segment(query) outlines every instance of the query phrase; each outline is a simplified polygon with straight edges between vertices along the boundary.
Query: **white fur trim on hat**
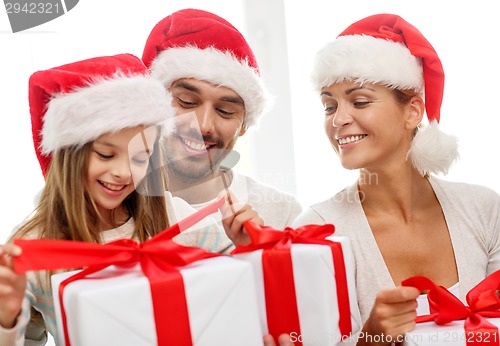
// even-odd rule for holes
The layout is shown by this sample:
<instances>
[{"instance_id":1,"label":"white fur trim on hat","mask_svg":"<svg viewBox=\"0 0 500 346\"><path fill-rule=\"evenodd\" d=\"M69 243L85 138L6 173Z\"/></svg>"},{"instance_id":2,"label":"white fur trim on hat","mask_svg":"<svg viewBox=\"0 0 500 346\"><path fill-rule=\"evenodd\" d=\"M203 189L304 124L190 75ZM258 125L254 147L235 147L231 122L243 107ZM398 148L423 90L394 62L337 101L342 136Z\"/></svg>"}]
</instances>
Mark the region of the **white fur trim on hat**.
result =
<instances>
[{"instance_id":1,"label":"white fur trim on hat","mask_svg":"<svg viewBox=\"0 0 500 346\"><path fill-rule=\"evenodd\" d=\"M437 122L434 120L429 125L419 129L412 141L410 149L407 155L407 159L411 161L413 165L419 172L423 176L430 173L446 175L454 162L459 159L458 148L458 142L456 137L445 133L439 130Z\"/></svg>"},{"instance_id":2,"label":"white fur trim on hat","mask_svg":"<svg viewBox=\"0 0 500 346\"><path fill-rule=\"evenodd\" d=\"M339 37L334 41L328 44L317 53L312 76L314 87L319 90L324 87L344 81L353 81L361 83L372 83L400 89L412 89L419 93L423 92L424 84L423 71L420 59L412 55L406 46L396 42L365 35L347 35Z\"/></svg>"},{"instance_id":3,"label":"white fur trim on hat","mask_svg":"<svg viewBox=\"0 0 500 346\"><path fill-rule=\"evenodd\" d=\"M174 81L184 78L194 78L232 89L243 99L245 107L245 125L250 126L256 124L261 115L269 110L271 97L257 71L245 62L241 62L229 52L222 52L212 47L201 49L189 46L166 49L157 55L151 66L152 75L162 81L165 87L169 88Z\"/></svg>"},{"instance_id":4,"label":"white fur trim on hat","mask_svg":"<svg viewBox=\"0 0 500 346\"><path fill-rule=\"evenodd\" d=\"M68 93L57 94L49 101L43 121L41 149L43 154L49 154L61 148L74 145L81 146L96 139L102 134L114 132L131 127L158 124L162 125L162 134L166 135L173 131L173 122L166 120L175 116L171 104L171 97L160 82L149 76L128 76L117 74L111 79L103 79L95 80L87 86L75 89Z\"/></svg>"}]
</instances>

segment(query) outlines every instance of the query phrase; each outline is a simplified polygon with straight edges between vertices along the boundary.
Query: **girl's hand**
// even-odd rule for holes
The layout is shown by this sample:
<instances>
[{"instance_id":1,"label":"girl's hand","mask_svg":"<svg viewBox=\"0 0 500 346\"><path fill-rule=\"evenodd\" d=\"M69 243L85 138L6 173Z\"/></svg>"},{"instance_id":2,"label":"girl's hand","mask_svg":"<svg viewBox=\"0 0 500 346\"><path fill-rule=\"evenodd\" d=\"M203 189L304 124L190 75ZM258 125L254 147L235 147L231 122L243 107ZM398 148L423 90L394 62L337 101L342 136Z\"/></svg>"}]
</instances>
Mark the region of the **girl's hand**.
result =
<instances>
[{"instance_id":1,"label":"girl's hand","mask_svg":"<svg viewBox=\"0 0 500 346\"><path fill-rule=\"evenodd\" d=\"M22 304L26 288L26 275L15 273L12 267L12 257L21 255L21 249L15 245L9 244L5 245L0 245L0 325L5 328L11 328L15 326L16 320L22 308Z\"/></svg>"},{"instance_id":2,"label":"girl's hand","mask_svg":"<svg viewBox=\"0 0 500 346\"><path fill-rule=\"evenodd\" d=\"M263 226L263 221L255 209L249 204L239 202L231 192L225 191L221 197L224 196L227 202L225 203L221 209L222 217L222 223L226 233L231 240L236 245L245 245L250 243L250 238L243 225L245 221L251 220Z\"/></svg>"},{"instance_id":3,"label":"girl's hand","mask_svg":"<svg viewBox=\"0 0 500 346\"><path fill-rule=\"evenodd\" d=\"M393 342L403 341L405 333L414 329L415 325L417 302L416 300L420 293L419 290L413 287L398 287L393 289L382 290L378 293L370 315L363 328L363 334L368 336L363 340L359 340L358 345L389 345ZM384 336L377 338L369 338L368 335L373 335ZM379 343L369 342L371 339L383 341Z\"/></svg>"}]
</instances>

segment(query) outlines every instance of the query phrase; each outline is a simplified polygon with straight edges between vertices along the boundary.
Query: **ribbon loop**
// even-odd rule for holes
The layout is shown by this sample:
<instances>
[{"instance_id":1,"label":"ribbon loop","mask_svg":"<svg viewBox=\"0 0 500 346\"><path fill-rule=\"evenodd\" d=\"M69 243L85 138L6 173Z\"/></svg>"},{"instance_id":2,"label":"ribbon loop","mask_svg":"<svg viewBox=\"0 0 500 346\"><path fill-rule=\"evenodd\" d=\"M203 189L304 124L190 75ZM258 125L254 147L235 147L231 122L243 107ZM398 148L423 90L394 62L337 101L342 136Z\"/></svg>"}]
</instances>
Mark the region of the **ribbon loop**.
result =
<instances>
[{"instance_id":1,"label":"ribbon loop","mask_svg":"<svg viewBox=\"0 0 500 346\"><path fill-rule=\"evenodd\" d=\"M413 286L420 290L427 289L429 290L427 297L428 298L431 314L417 317L416 323L434 321L436 324L441 325L458 320L465 320L464 327L466 335L467 345L471 344L476 345L490 344L484 342L483 333L488 336L488 340L494 340L498 346L499 334L498 328L486 320L485 318L500 317L500 299L497 294L498 287L500 287L500 269L487 277L467 293L467 302L469 306L464 304L450 292L443 287L437 285L429 279L424 277L414 277L407 279L402 282L402 286Z\"/></svg>"},{"instance_id":2,"label":"ribbon loop","mask_svg":"<svg viewBox=\"0 0 500 346\"><path fill-rule=\"evenodd\" d=\"M473 298L475 299L470 299L469 305L471 306L474 311L489 311L500 310L500 299L498 295L498 290L487 290L483 292L481 292Z\"/></svg>"},{"instance_id":3,"label":"ribbon loop","mask_svg":"<svg viewBox=\"0 0 500 346\"><path fill-rule=\"evenodd\" d=\"M277 230L271 227L260 225L250 220L244 223L244 227L251 239L251 243L247 245L239 245L233 250L232 254L251 252L257 250L275 248L287 248L289 249L292 243L322 244L326 245L327 240L325 238L332 235L336 229L333 224L318 225L307 225L295 229L288 227L283 230Z\"/></svg>"}]
</instances>

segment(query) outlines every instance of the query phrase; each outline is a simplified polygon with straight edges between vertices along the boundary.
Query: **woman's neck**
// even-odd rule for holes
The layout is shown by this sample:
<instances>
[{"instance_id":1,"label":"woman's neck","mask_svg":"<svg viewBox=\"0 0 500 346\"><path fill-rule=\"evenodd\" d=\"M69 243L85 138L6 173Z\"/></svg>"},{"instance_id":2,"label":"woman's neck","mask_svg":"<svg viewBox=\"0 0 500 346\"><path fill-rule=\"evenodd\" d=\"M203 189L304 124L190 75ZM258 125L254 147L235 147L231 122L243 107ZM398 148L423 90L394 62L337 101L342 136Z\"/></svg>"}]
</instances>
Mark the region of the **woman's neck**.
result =
<instances>
[{"instance_id":1,"label":"woman's neck","mask_svg":"<svg viewBox=\"0 0 500 346\"><path fill-rule=\"evenodd\" d=\"M399 215L405 221L411 220L415 211L425 205L429 198L435 198L433 191L427 178L421 176L414 168L406 166L396 170L369 171L365 169L361 169L358 184L359 196L364 210L367 215L374 214L382 214L387 213L393 215Z\"/></svg>"}]
</instances>

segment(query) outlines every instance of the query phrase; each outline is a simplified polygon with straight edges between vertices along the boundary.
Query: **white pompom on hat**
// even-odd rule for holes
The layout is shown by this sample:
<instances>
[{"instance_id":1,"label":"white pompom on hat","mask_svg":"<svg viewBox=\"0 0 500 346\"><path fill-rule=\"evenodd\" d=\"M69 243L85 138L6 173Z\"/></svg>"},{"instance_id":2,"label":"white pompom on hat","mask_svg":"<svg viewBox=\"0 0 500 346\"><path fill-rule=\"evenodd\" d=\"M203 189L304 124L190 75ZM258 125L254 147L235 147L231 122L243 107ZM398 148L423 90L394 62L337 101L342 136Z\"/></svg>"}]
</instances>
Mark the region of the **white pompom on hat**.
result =
<instances>
[{"instance_id":1,"label":"white pompom on hat","mask_svg":"<svg viewBox=\"0 0 500 346\"><path fill-rule=\"evenodd\" d=\"M444 89L444 71L440 60L435 50L419 30L399 16L391 14L378 14L359 20L351 25L339 35L335 41L329 43L317 53L312 74L313 84L318 91L327 86L345 81L377 84L400 90L412 90L424 96L426 113L430 125L419 129L408 153L408 158L422 175L433 173L446 174L453 163L458 157L458 148L457 139L440 131L437 125L440 120L440 112Z\"/></svg>"},{"instance_id":2,"label":"white pompom on hat","mask_svg":"<svg viewBox=\"0 0 500 346\"><path fill-rule=\"evenodd\" d=\"M174 81L184 78L194 78L232 89L243 99L245 107L245 123L248 127L257 123L261 116L269 110L272 99L260 75L259 67L253 52L242 34L231 24L224 19L212 13L196 9L183 9L166 17L156 24L149 35L144 48L142 60L151 70L153 75L163 82L164 86L168 88Z\"/></svg>"},{"instance_id":3,"label":"white pompom on hat","mask_svg":"<svg viewBox=\"0 0 500 346\"><path fill-rule=\"evenodd\" d=\"M173 123L166 120L174 117L175 113L171 105L171 97L159 81L151 77L150 72L140 59L130 54L121 54L113 56L96 57L37 72L29 78L29 99L34 146L44 177L49 167L52 154L60 149L71 146L81 146L96 139L103 134L141 125L162 124L162 135L167 135L173 131Z\"/></svg>"}]
</instances>

